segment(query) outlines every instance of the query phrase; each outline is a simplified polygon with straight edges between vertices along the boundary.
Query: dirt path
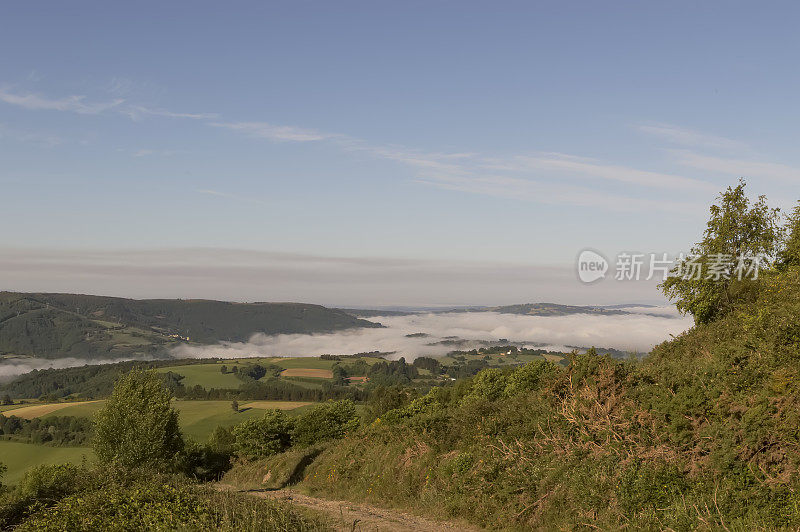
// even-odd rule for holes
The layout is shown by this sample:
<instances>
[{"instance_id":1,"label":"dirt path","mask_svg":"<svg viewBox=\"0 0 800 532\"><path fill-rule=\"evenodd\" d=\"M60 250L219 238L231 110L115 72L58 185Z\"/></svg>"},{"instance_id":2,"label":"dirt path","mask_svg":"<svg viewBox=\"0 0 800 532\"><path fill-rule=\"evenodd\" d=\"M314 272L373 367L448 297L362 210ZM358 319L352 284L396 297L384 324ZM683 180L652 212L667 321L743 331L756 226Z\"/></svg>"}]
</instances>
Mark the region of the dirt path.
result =
<instances>
[{"instance_id":1,"label":"dirt path","mask_svg":"<svg viewBox=\"0 0 800 532\"><path fill-rule=\"evenodd\" d=\"M366 504L324 499L305 495L290 489L282 489L269 491L241 491L250 495L298 505L331 517L337 531L358 532L432 532L475 531L481 530L469 524L458 522L439 522L401 511L376 507ZM232 486L217 484L220 489L240 491Z\"/></svg>"}]
</instances>

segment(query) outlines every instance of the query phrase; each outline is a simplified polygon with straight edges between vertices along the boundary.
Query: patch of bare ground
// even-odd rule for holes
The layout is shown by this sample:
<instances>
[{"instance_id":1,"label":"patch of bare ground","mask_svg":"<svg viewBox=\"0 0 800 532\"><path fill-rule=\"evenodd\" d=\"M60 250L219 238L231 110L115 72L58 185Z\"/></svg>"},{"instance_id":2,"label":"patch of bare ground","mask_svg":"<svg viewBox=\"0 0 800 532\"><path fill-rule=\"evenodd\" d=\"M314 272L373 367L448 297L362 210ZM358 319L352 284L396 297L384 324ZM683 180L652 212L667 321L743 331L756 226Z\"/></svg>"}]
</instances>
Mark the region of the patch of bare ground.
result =
<instances>
[{"instance_id":1,"label":"patch of bare ground","mask_svg":"<svg viewBox=\"0 0 800 532\"><path fill-rule=\"evenodd\" d=\"M249 490L241 491L231 485L217 484L218 489L234 490L254 496L275 500L280 502L293 504L328 516L336 530L351 532L422 532L476 531L481 529L463 522L437 521L399 510L382 508L366 504L332 500L309 496L292 489L266 490Z\"/></svg>"}]
</instances>

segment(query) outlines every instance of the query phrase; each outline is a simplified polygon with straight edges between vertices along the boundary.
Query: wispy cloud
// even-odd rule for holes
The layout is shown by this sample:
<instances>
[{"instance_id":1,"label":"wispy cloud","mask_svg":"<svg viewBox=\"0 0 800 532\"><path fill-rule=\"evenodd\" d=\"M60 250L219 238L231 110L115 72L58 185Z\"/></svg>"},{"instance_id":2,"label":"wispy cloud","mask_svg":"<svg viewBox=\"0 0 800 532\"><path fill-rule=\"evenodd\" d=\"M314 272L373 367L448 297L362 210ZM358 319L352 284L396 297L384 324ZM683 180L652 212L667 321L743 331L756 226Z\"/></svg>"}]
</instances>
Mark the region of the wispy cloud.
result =
<instances>
[{"instance_id":1,"label":"wispy cloud","mask_svg":"<svg viewBox=\"0 0 800 532\"><path fill-rule=\"evenodd\" d=\"M16 92L0 87L0 101L30 109L47 109L88 114L114 112L138 121L148 116L199 121L203 124L274 142L328 143L343 151L388 161L411 168L415 181L443 189L499 197L511 197L537 203L620 208L625 210L662 209L685 211L696 208L691 195L716 192L718 185L697 178L624 165L572 154L543 152L528 154L495 155L458 152L447 153L420 150L400 145L375 143L344 134L263 121L226 121L215 113L178 112L163 108L132 103L122 99L101 103L90 102L85 96L71 96L59 99L48 98L31 93ZM738 175L753 175L792 180L797 180L799 170L780 164L730 159L702 154L702 149L742 150L747 147L741 142L668 124L652 123L635 126L639 131L670 143L691 147L695 151L671 150L676 163L688 168ZM641 198L649 188L683 195L651 200ZM199 193L253 202L247 198L223 191L205 191ZM625 192L610 193L604 183L626 185ZM134 154L139 157L156 154L158 150L142 149Z\"/></svg>"},{"instance_id":2,"label":"wispy cloud","mask_svg":"<svg viewBox=\"0 0 800 532\"><path fill-rule=\"evenodd\" d=\"M800 182L800 168L778 163L734 158L728 158L706 155L687 150L670 150L678 163L688 167L711 172L717 172L734 176L771 179L781 181Z\"/></svg>"},{"instance_id":3,"label":"wispy cloud","mask_svg":"<svg viewBox=\"0 0 800 532\"><path fill-rule=\"evenodd\" d=\"M670 143L697 148L704 148L730 150L741 150L748 149L748 144L725 137L712 135L673 125L660 123L662 124L640 124L634 127L641 132L663 139Z\"/></svg>"},{"instance_id":4,"label":"wispy cloud","mask_svg":"<svg viewBox=\"0 0 800 532\"><path fill-rule=\"evenodd\" d=\"M89 102L85 96L74 95L58 99L53 99L31 93L24 94L13 92L6 87L0 87L0 101L32 110L46 110L67 111L82 114L98 114L121 105L125 101L122 99L117 99L107 102Z\"/></svg>"},{"instance_id":5,"label":"wispy cloud","mask_svg":"<svg viewBox=\"0 0 800 532\"><path fill-rule=\"evenodd\" d=\"M702 208L702 204L683 201L674 201L628 196L606 192L593 188L552 181L484 174L476 176L439 175L419 178L418 182L442 189L545 204L584 207L607 208L612 207L616 210L628 212L676 211L690 213Z\"/></svg>"},{"instance_id":6,"label":"wispy cloud","mask_svg":"<svg viewBox=\"0 0 800 532\"><path fill-rule=\"evenodd\" d=\"M263 138L274 141L282 141L303 142L318 141L332 138L336 135L321 133L313 130L297 128L298 127L276 125L264 122L210 122L209 125L241 132L256 137Z\"/></svg>"},{"instance_id":7,"label":"wispy cloud","mask_svg":"<svg viewBox=\"0 0 800 532\"><path fill-rule=\"evenodd\" d=\"M145 116L155 116L171 118L202 120L214 119L219 116L214 113L187 113L175 112L163 109L149 107L138 105L133 105L122 108L121 112L136 121L140 120Z\"/></svg>"},{"instance_id":8,"label":"wispy cloud","mask_svg":"<svg viewBox=\"0 0 800 532\"><path fill-rule=\"evenodd\" d=\"M547 153L533 156L517 156L505 161L501 160L489 161L487 167L495 170L520 171L554 171L588 178L615 181L645 187L703 191L713 191L717 188L709 183L695 179L674 175L638 169L625 166L606 163L598 160L559 153Z\"/></svg>"},{"instance_id":9,"label":"wispy cloud","mask_svg":"<svg viewBox=\"0 0 800 532\"><path fill-rule=\"evenodd\" d=\"M119 98L106 102L92 102L86 95L75 95L59 98L51 98L33 93L15 92L6 86L0 88L0 101L9 104L32 110L45 110L71 112L82 114L99 114L110 111L124 115L134 120L139 120L146 116L155 116L182 119L206 120L215 119L218 115L211 113L190 113L176 112L159 108L130 104L123 98Z\"/></svg>"}]
</instances>

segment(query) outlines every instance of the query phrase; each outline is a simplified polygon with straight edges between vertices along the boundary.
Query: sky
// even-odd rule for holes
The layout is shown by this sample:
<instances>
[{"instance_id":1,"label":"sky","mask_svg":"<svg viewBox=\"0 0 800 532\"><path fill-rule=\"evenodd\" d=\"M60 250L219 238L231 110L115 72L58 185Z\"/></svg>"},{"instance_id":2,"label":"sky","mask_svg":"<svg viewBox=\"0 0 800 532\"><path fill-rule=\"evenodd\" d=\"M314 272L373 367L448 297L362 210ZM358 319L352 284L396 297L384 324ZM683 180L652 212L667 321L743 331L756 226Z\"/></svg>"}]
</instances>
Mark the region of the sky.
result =
<instances>
[{"instance_id":1,"label":"sky","mask_svg":"<svg viewBox=\"0 0 800 532\"><path fill-rule=\"evenodd\" d=\"M613 258L618 252L679 253L701 237L709 206L720 191L745 176L751 195L766 194L772 204L788 210L800 196L800 68L800 35L796 30L800 6L793 2L408 2L70 2L7 2L0 7L0 267L0 289L96 293L132 297L203 297L238 300L289 300L353 306L500 304L539 301L587 304L664 302L653 282L580 284L574 273L575 256L587 247Z\"/></svg>"}]
</instances>

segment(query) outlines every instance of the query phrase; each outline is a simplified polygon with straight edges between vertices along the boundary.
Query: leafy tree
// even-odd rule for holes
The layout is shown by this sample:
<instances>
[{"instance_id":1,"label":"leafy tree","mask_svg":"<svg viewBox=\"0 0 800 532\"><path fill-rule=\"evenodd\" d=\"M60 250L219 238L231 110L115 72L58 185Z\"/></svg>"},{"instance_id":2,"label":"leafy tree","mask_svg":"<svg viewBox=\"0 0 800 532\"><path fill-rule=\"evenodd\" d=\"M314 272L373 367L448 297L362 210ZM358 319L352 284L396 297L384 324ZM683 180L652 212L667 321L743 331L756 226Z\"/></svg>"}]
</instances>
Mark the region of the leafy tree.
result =
<instances>
[{"instance_id":1,"label":"leafy tree","mask_svg":"<svg viewBox=\"0 0 800 532\"><path fill-rule=\"evenodd\" d=\"M222 365L220 369L221 373L223 374L227 374L228 372L228 368L226 365Z\"/></svg>"},{"instance_id":2,"label":"leafy tree","mask_svg":"<svg viewBox=\"0 0 800 532\"><path fill-rule=\"evenodd\" d=\"M237 400L233 400L231 404L232 409L233 411L238 413L239 411L239 404Z\"/></svg>"},{"instance_id":3,"label":"leafy tree","mask_svg":"<svg viewBox=\"0 0 800 532\"><path fill-rule=\"evenodd\" d=\"M292 420L287 417L285 413L279 410L269 410L262 418L247 420L233 428L234 446L237 455L246 459L256 459L279 453L290 446L293 427Z\"/></svg>"},{"instance_id":4,"label":"leafy tree","mask_svg":"<svg viewBox=\"0 0 800 532\"><path fill-rule=\"evenodd\" d=\"M428 370L431 374L436 375L440 374L441 365L440 361L434 358L430 357L423 356L417 358L413 361L413 365L418 368L424 369Z\"/></svg>"},{"instance_id":5,"label":"leafy tree","mask_svg":"<svg viewBox=\"0 0 800 532\"><path fill-rule=\"evenodd\" d=\"M267 370L264 366L257 364L247 366L239 372L239 375L248 377L254 380L258 380L262 378L267 374Z\"/></svg>"},{"instance_id":6,"label":"leafy tree","mask_svg":"<svg viewBox=\"0 0 800 532\"><path fill-rule=\"evenodd\" d=\"M95 433L93 441L93 447L100 462L112 463L128 468L140 466L155 466L163 464L172 459L183 449L184 444L178 423L178 413L171 405L172 395L164 386L161 378L153 371L134 370L120 378L105 406L95 415Z\"/></svg>"},{"instance_id":7,"label":"leafy tree","mask_svg":"<svg viewBox=\"0 0 800 532\"><path fill-rule=\"evenodd\" d=\"M403 407L418 396L417 391L413 388L404 387L395 385L390 387L380 386L376 387L370 395L367 409L368 419L371 420L383 416L386 412Z\"/></svg>"},{"instance_id":8,"label":"leafy tree","mask_svg":"<svg viewBox=\"0 0 800 532\"><path fill-rule=\"evenodd\" d=\"M677 308L683 312L692 314L696 323L708 323L726 314L737 303L749 297L757 285L751 274L741 275L754 265L755 257L759 257L761 268L768 268L775 264L784 231L780 225L780 211L769 207L764 196L760 196L752 205L745 194L745 182L741 179L737 187L730 187L719 196L719 205L711 205L710 216L702 241L692 248L690 256L681 259L659 288L671 299L675 299ZM741 256L746 259L740 263Z\"/></svg>"},{"instance_id":9,"label":"leafy tree","mask_svg":"<svg viewBox=\"0 0 800 532\"><path fill-rule=\"evenodd\" d=\"M2 399L2 405L13 405L14 403L10 395L9 394L5 394Z\"/></svg>"},{"instance_id":10,"label":"leafy tree","mask_svg":"<svg viewBox=\"0 0 800 532\"><path fill-rule=\"evenodd\" d=\"M337 364L332 367L332 383L336 386L346 386L350 383L347 379L348 375L346 371L341 365Z\"/></svg>"},{"instance_id":11,"label":"leafy tree","mask_svg":"<svg viewBox=\"0 0 800 532\"><path fill-rule=\"evenodd\" d=\"M0 479L1 480L3 475L4 475L7 470L7 466L0 462ZM1 489L2 487L2 483L0 480L0 487Z\"/></svg>"},{"instance_id":12,"label":"leafy tree","mask_svg":"<svg viewBox=\"0 0 800 532\"><path fill-rule=\"evenodd\" d=\"M789 219L787 228L788 238L785 246L781 254L781 267L792 266L796 266L800 265L800 201L798 203Z\"/></svg>"},{"instance_id":13,"label":"leafy tree","mask_svg":"<svg viewBox=\"0 0 800 532\"><path fill-rule=\"evenodd\" d=\"M296 419L293 437L293 442L299 445L311 445L328 440L341 438L346 434L358 428L359 424L359 418L354 404L350 399L341 401L322 403L303 413Z\"/></svg>"}]
</instances>

